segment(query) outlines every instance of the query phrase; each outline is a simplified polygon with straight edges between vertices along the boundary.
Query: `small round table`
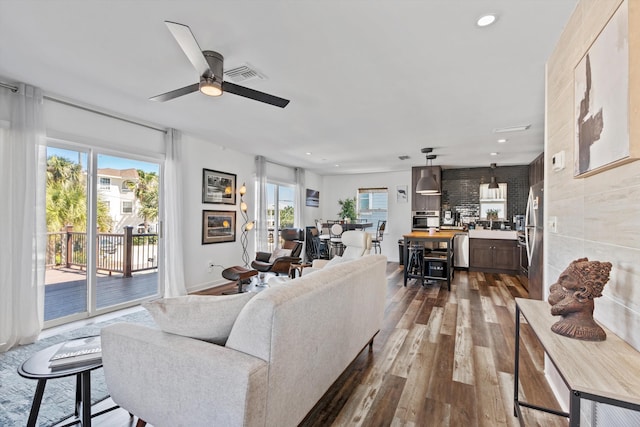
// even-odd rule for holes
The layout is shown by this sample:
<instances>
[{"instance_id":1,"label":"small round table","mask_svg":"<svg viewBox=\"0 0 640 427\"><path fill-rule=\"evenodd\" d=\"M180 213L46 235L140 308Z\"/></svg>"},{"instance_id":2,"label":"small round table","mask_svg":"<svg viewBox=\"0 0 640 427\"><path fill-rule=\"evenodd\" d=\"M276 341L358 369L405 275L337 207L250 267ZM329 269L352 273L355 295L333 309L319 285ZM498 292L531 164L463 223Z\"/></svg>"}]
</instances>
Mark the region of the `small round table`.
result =
<instances>
[{"instance_id":1,"label":"small round table","mask_svg":"<svg viewBox=\"0 0 640 427\"><path fill-rule=\"evenodd\" d=\"M59 343L37 352L22 364L18 369L19 375L25 378L34 379L38 380L34 397L28 421L27 427L36 426L36 422L38 415L47 380L76 375L76 393L74 418L77 424L80 421L83 427L90 426L91 422L90 373L91 371L102 367L102 361L89 362L85 365L65 368L60 368L53 370L49 367L50 359L55 353L64 343ZM100 415L114 409L119 408L116 406L92 415L95 416Z\"/></svg>"}]
</instances>

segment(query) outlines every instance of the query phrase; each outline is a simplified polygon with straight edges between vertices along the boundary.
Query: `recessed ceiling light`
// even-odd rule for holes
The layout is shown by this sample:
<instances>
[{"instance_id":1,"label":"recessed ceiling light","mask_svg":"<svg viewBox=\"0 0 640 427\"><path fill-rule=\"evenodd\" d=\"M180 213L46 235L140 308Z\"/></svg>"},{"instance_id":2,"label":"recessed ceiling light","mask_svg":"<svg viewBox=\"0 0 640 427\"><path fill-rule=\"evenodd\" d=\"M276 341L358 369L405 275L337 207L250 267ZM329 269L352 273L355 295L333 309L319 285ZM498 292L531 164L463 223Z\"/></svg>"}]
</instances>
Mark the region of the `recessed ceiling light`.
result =
<instances>
[{"instance_id":1,"label":"recessed ceiling light","mask_svg":"<svg viewBox=\"0 0 640 427\"><path fill-rule=\"evenodd\" d=\"M335 164L334 167L339 167L340 165L339 164Z\"/></svg>"},{"instance_id":2,"label":"recessed ceiling light","mask_svg":"<svg viewBox=\"0 0 640 427\"><path fill-rule=\"evenodd\" d=\"M498 139L497 142L501 144L503 144L507 142L508 140L503 138L502 139Z\"/></svg>"},{"instance_id":3,"label":"recessed ceiling light","mask_svg":"<svg viewBox=\"0 0 640 427\"><path fill-rule=\"evenodd\" d=\"M500 154L497 152L491 152L490 155L493 156L497 156Z\"/></svg>"},{"instance_id":4,"label":"recessed ceiling light","mask_svg":"<svg viewBox=\"0 0 640 427\"><path fill-rule=\"evenodd\" d=\"M312 152L306 152L305 154L309 156L312 155Z\"/></svg>"},{"instance_id":5,"label":"recessed ceiling light","mask_svg":"<svg viewBox=\"0 0 640 427\"><path fill-rule=\"evenodd\" d=\"M497 16L494 14L487 14L482 16L478 19L476 24L480 27L484 27L488 26L492 24L497 20Z\"/></svg>"}]
</instances>

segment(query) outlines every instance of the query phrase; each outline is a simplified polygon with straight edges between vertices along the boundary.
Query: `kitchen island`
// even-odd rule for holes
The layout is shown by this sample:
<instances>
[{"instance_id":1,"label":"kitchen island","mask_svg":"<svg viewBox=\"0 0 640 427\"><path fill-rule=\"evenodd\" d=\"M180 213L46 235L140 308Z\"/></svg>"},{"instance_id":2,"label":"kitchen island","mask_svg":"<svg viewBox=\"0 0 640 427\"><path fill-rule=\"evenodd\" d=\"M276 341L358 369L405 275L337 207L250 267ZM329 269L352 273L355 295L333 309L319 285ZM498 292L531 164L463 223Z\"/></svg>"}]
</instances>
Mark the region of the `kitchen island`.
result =
<instances>
[{"instance_id":1,"label":"kitchen island","mask_svg":"<svg viewBox=\"0 0 640 427\"><path fill-rule=\"evenodd\" d=\"M414 231L403 235L404 241L403 257L404 263L404 286L406 286L408 279L413 278L420 279L424 284L424 280L446 280L449 291L454 270L453 265L454 241L454 236L461 232L457 230L441 230L431 234L427 231ZM419 255L420 251L411 249L411 244L424 248L424 244L426 242L434 243L437 249L425 253L423 248L423 255ZM432 274L439 271L430 267L432 264L442 267L442 274ZM440 248L440 243L445 243L447 248ZM409 255L412 251L414 252L411 257ZM419 264L417 270L415 263Z\"/></svg>"}]
</instances>

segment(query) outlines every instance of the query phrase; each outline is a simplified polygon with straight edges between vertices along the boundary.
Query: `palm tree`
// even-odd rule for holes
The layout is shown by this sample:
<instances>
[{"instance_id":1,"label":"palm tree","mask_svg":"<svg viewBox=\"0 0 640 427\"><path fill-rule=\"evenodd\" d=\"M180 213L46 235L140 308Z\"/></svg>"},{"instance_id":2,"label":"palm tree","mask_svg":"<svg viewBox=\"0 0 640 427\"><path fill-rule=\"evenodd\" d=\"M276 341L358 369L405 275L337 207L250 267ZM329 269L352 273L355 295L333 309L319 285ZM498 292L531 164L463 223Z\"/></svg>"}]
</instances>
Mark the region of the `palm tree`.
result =
<instances>
[{"instance_id":1,"label":"palm tree","mask_svg":"<svg viewBox=\"0 0 640 427\"><path fill-rule=\"evenodd\" d=\"M154 172L147 172L139 169L137 170L138 178L137 182L128 182L129 187L134 193L136 199L138 200L139 204L138 214L143 219L145 231L148 229L148 222L158 218L158 188L159 184L158 175Z\"/></svg>"},{"instance_id":2,"label":"palm tree","mask_svg":"<svg viewBox=\"0 0 640 427\"><path fill-rule=\"evenodd\" d=\"M86 231L87 211L86 180L81 165L68 159L56 156L50 156L47 160L46 218L48 231L58 231L69 224L79 231ZM111 230L112 222L107 205L103 200L99 199L97 208L97 223L99 232L106 232Z\"/></svg>"}]
</instances>

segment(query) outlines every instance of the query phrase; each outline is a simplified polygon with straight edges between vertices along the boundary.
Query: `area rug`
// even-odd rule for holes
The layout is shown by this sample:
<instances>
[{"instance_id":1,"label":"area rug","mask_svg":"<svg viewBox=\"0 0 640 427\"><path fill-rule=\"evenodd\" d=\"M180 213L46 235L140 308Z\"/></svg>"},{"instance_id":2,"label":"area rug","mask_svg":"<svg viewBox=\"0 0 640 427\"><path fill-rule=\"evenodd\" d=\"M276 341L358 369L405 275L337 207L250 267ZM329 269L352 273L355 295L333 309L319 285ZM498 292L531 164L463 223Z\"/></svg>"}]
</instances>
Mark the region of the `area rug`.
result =
<instances>
[{"instance_id":1,"label":"area rug","mask_svg":"<svg viewBox=\"0 0 640 427\"><path fill-rule=\"evenodd\" d=\"M91 335L99 335L101 328L109 324L120 322L138 323L152 326L156 324L145 309L106 321L97 323L76 329L41 340L33 344L18 347L0 354L0 426L26 426L38 380L22 378L17 372L18 367L34 353L52 345L74 338ZM49 426L57 423L73 414L75 397L75 376L71 376L47 381L41 406L37 421L39 426ZM99 402L108 396L102 368L91 372L91 391L92 403Z\"/></svg>"}]
</instances>

